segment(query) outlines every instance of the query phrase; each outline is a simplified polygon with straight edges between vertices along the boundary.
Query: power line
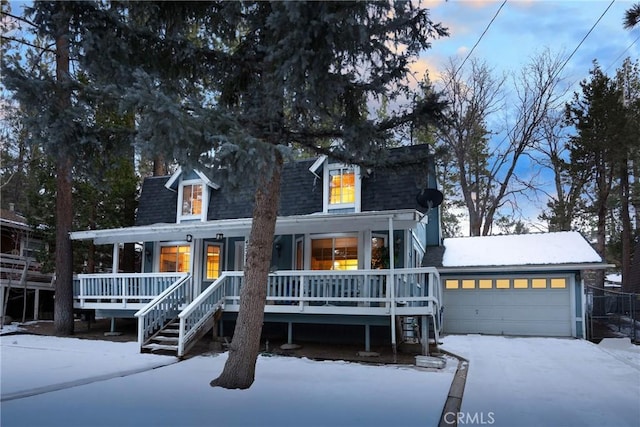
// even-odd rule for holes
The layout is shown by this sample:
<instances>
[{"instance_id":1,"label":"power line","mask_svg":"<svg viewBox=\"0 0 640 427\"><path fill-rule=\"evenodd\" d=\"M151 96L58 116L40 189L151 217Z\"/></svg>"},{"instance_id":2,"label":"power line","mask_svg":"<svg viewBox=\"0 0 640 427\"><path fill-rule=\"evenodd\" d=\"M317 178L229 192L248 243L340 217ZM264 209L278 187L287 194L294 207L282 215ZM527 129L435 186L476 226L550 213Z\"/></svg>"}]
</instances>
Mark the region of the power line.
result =
<instances>
[{"instance_id":1,"label":"power line","mask_svg":"<svg viewBox=\"0 0 640 427\"><path fill-rule=\"evenodd\" d=\"M557 74L561 74L560 73L581 46L586 39L591 33L605 15L611 7L615 2L615 0L612 0L611 2L600 16L587 33L578 44L571 54L567 58L559 69Z\"/></svg>"},{"instance_id":2,"label":"power line","mask_svg":"<svg viewBox=\"0 0 640 427\"><path fill-rule=\"evenodd\" d=\"M605 69L605 73L631 48L634 44L640 40L640 35L620 54L620 55L614 59L610 65Z\"/></svg>"},{"instance_id":3,"label":"power line","mask_svg":"<svg viewBox=\"0 0 640 427\"><path fill-rule=\"evenodd\" d=\"M496 12L491 20L474 45L471 50L470 50L458 69L459 71L463 67L467 60L471 55L491 26L497 17L504 6L507 2L507 0L504 0L500 7L499 8Z\"/></svg>"}]
</instances>

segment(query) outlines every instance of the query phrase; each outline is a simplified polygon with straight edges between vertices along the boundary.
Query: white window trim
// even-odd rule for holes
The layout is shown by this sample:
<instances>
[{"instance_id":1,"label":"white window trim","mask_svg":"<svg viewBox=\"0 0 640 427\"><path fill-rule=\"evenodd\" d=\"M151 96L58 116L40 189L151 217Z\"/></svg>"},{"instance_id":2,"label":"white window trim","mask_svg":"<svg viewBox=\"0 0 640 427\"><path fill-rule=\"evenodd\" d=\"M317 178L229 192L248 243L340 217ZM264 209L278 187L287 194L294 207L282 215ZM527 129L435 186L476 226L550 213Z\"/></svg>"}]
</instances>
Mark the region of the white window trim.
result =
<instances>
[{"instance_id":1,"label":"white window trim","mask_svg":"<svg viewBox=\"0 0 640 427\"><path fill-rule=\"evenodd\" d=\"M179 185L177 207L177 217L176 215L177 222L198 220L202 222L206 222L209 203L209 198L210 194L209 187L205 182L199 179L188 180L180 181ZM202 189L202 213L195 215L183 215L182 211L184 191L184 187L191 185L201 185Z\"/></svg>"},{"instance_id":2,"label":"white window trim","mask_svg":"<svg viewBox=\"0 0 640 427\"><path fill-rule=\"evenodd\" d=\"M336 210L353 208L355 213L361 212L361 175L359 166L356 165L352 166L339 163L326 163L323 169L323 213L331 213L331 211ZM355 203L329 204L330 194L330 171L344 168L353 168L355 175Z\"/></svg>"}]
</instances>

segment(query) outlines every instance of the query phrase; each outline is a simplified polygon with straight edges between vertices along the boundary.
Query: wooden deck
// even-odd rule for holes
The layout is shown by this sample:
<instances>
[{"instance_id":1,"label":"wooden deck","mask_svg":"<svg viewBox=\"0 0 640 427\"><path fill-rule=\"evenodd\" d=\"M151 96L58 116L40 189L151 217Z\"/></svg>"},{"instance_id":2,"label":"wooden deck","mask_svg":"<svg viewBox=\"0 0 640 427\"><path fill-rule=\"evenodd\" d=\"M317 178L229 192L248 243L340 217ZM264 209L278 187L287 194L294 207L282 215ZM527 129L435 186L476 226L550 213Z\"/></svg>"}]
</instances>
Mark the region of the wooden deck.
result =
<instances>
[{"instance_id":1,"label":"wooden deck","mask_svg":"<svg viewBox=\"0 0 640 427\"><path fill-rule=\"evenodd\" d=\"M0 326L4 321L4 317L11 291L21 291L26 295L29 291L34 291L33 319L39 319L39 304L41 291L54 291L54 274L41 273L41 265L33 259L9 254L2 253L0 256ZM23 310L23 318L26 314Z\"/></svg>"},{"instance_id":2,"label":"wooden deck","mask_svg":"<svg viewBox=\"0 0 640 427\"><path fill-rule=\"evenodd\" d=\"M397 316L431 316L436 333L440 328L441 301L442 289L438 272L433 268L414 268L410 269L335 271L278 271L268 276L265 313L305 315L377 316L389 318L392 325ZM200 335L203 329L210 329L213 316L221 310L230 313L238 313L240 305L240 290L244 282L243 272L224 272L218 279L194 298L194 289L199 289L201 284L193 284L190 275L158 273L79 275L74 287L75 303L76 308L129 312L133 309L137 309L139 341L141 346L167 324L179 319L180 342L176 344L177 355L182 356Z\"/></svg>"}]
</instances>

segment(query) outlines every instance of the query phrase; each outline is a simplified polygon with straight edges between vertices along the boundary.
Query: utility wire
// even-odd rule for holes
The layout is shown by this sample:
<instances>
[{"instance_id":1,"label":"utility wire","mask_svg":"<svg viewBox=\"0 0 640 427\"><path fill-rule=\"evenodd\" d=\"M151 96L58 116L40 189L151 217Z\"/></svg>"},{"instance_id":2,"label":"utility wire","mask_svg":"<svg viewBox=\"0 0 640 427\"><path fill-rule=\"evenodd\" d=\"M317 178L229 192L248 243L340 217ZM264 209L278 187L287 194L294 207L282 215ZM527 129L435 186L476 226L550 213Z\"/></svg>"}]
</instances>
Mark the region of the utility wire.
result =
<instances>
[{"instance_id":1,"label":"utility wire","mask_svg":"<svg viewBox=\"0 0 640 427\"><path fill-rule=\"evenodd\" d=\"M640 40L640 34L617 58L616 56L615 60L605 69L605 73L625 54L634 44Z\"/></svg>"},{"instance_id":2,"label":"utility wire","mask_svg":"<svg viewBox=\"0 0 640 427\"><path fill-rule=\"evenodd\" d=\"M493 17L472 48L468 53L463 61L454 74L454 75L458 73L456 72L461 69L485 35L497 17L504 6L507 2L507 0L504 0L500 7L499 8L496 12Z\"/></svg>"}]
</instances>

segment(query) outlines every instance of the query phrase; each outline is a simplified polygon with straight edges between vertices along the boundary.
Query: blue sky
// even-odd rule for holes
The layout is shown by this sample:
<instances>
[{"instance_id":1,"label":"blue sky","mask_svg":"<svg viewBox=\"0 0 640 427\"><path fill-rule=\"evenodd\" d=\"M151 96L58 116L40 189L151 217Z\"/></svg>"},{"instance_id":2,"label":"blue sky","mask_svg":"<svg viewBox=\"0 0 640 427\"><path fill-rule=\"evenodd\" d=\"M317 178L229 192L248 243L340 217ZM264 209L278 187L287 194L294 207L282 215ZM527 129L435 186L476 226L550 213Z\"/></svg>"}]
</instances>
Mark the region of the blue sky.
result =
<instances>
[{"instance_id":1,"label":"blue sky","mask_svg":"<svg viewBox=\"0 0 640 427\"><path fill-rule=\"evenodd\" d=\"M441 23L450 30L449 37L433 41L431 49L427 50L413 67L419 80L427 69L431 80L437 85L440 72L452 56L462 60L467 56L492 20L494 20L468 59L484 60L497 73L517 72L546 47L554 54L570 55L578 46L585 36L589 34L566 64L561 74L565 84L570 85L567 98L575 91L580 91L580 82L587 77L595 59L609 76L613 76L626 57L636 60L640 57L640 28L625 30L622 24L624 13L634 2L626 0L577 0L573 1L521 0L478 0L471 1L453 0L426 0L421 4L429 9L432 20ZM541 193L517 200L524 222L537 223L537 217L546 204L547 198ZM524 158L515 172L521 177L535 174L539 170ZM547 170L538 177L539 188L547 188L551 191L552 176ZM504 139L504 121L501 129L490 129L501 133L491 139L494 143ZM469 232L464 224L463 233ZM505 209L504 214L512 213ZM542 227L538 223L534 228Z\"/></svg>"},{"instance_id":2,"label":"blue sky","mask_svg":"<svg viewBox=\"0 0 640 427\"><path fill-rule=\"evenodd\" d=\"M470 57L483 59L499 70L516 70L521 68L529 58L547 46L553 51L571 53L611 3L611 0L579 0L569 1L525 0L508 0ZM431 18L449 28L450 36L433 42L432 49L425 52L416 68L428 68L432 78L436 78L438 72L450 57L459 56L464 58L478 40L504 1L477 0L473 1L449 0L427 0L424 4L431 12ZM576 83L587 76L593 60L597 59L603 69L608 69L607 73L612 75L626 57L636 58L640 57L640 28L625 30L622 24L624 13L634 2L626 0L616 0L567 64L563 73L571 82L575 82L574 91L580 86Z\"/></svg>"}]
</instances>

